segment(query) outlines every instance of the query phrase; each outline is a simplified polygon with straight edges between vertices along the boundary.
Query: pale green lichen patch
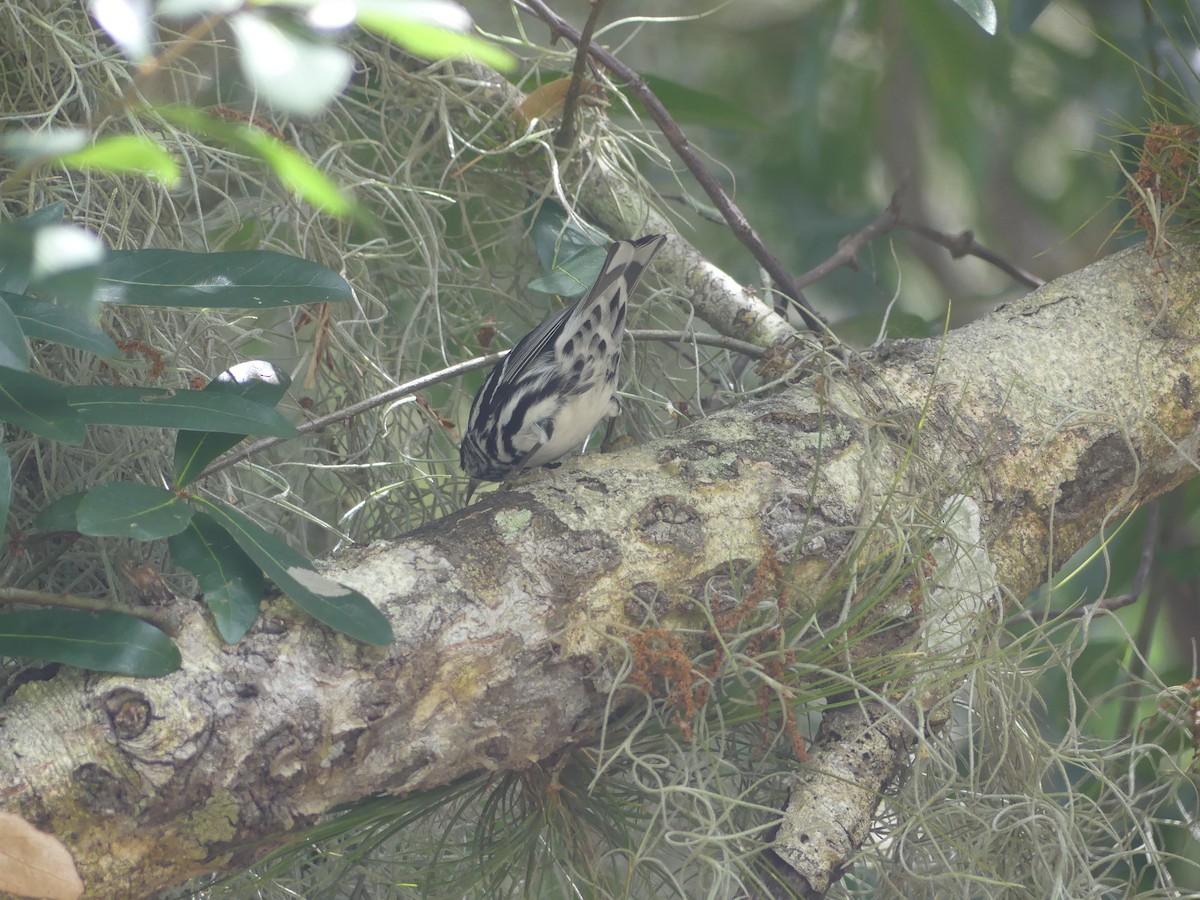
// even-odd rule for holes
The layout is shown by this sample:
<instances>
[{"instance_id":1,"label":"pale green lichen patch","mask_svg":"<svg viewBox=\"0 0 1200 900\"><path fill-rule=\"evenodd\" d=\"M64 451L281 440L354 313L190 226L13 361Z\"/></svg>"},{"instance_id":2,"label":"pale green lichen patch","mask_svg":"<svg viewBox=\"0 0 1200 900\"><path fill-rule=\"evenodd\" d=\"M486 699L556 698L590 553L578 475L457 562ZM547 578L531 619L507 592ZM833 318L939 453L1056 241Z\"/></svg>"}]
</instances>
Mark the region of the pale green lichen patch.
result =
<instances>
[{"instance_id":1,"label":"pale green lichen patch","mask_svg":"<svg viewBox=\"0 0 1200 900\"><path fill-rule=\"evenodd\" d=\"M498 532L502 540L507 543L514 541L530 524L532 520L532 513L527 510L503 510L496 513L494 517Z\"/></svg>"},{"instance_id":2,"label":"pale green lichen patch","mask_svg":"<svg viewBox=\"0 0 1200 900\"><path fill-rule=\"evenodd\" d=\"M232 841L236 835L236 823L239 813L238 805L234 797L226 793L220 793L209 798L202 807L189 814L187 818L191 824L190 829L204 845Z\"/></svg>"}]
</instances>

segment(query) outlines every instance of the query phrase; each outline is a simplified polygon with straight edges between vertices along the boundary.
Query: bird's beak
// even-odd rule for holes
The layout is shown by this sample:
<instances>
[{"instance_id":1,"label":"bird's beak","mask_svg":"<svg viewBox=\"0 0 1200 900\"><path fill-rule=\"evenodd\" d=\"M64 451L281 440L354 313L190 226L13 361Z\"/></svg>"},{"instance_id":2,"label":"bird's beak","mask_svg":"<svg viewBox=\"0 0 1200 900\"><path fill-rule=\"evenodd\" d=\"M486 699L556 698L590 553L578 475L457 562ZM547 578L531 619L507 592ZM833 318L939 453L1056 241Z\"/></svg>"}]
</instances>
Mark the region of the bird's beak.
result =
<instances>
[{"instance_id":1,"label":"bird's beak","mask_svg":"<svg viewBox=\"0 0 1200 900\"><path fill-rule=\"evenodd\" d=\"M471 478L468 482L468 486L464 503L464 507L469 504L475 491L482 482L476 479Z\"/></svg>"}]
</instances>

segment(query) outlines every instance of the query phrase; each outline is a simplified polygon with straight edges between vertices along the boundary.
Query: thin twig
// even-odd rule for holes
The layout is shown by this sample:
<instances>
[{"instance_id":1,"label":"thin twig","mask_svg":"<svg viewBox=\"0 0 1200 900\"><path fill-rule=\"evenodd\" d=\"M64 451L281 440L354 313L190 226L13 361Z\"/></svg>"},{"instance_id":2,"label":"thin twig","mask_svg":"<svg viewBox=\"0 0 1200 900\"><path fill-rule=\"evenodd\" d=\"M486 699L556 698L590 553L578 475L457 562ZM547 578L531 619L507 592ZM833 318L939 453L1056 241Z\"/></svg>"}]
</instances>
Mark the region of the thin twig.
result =
<instances>
[{"instance_id":1,"label":"thin twig","mask_svg":"<svg viewBox=\"0 0 1200 900\"><path fill-rule=\"evenodd\" d=\"M955 236L938 230L924 224L900 216L897 225L946 248L954 259L969 255L983 260L1003 271L1015 280L1031 288L1038 288L1045 284L1044 280L1015 265L977 242L973 231L968 228Z\"/></svg>"},{"instance_id":2,"label":"thin twig","mask_svg":"<svg viewBox=\"0 0 1200 900\"><path fill-rule=\"evenodd\" d=\"M592 7L580 38L572 76L564 102L560 127L555 137L555 145L561 149L569 148L574 142L576 135L575 119L580 93L587 68L587 49L591 44L593 33L606 0L591 0Z\"/></svg>"},{"instance_id":3,"label":"thin twig","mask_svg":"<svg viewBox=\"0 0 1200 900\"><path fill-rule=\"evenodd\" d=\"M639 330L629 330L627 334L635 341L660 341L672 343L691 343L715 347L737 353L755 359L762 359L767 354L764 349L754 344L721 335L665 330Z\"/></svg>"},{"instance_id":4,"label":"thin twig","mask_svg":"<svg viewBox=\"0 0 1200 900\"><path fill-rule=\"evenodd\" d=\"M453 365L405 383L312 420L297 427L298 435L308 434L355 417L383 404L389 403L469 372L494 366L511 351L505 350ZM693 343L716 347L759 359L766 352L756 345L719 335L694 333L682 331L632 330L627 333L635 340L653 340L684 343ZM197 478L207 477L291 438L269 437L239 447L210 464Z\"/></svg>"},{"instance_id":5,"label":"thin twig","mask_svg":"<svg viewBox=\"0 0 1200 900\"><path fill-rule=\"evenodd\" d=\"M297 432L301 435L321 430L334 424L352 418L380 405L394 401L436 384L446 381L471 371L492 366L499 362L510 351L506 350L462 362L397 386L374 396L361 400L297 427ZM244 445L213 462L198 477L204 478L289 439L278 437L269 437Z\"/></svg>"},{"instance_id":6,"label":"thin twig","mask_svg":"<svg viewBox=\"0 0 1200 900\"><path fill-rule=\"evenodd\" d=\"M1147 517L1140 561L1128 592L1115 597L1107 597L1065 612L1055 618L1064 620L1077 619L1092 615L1099 612L1111 612L1133 604L1139 599L1151 572L1158 539L1161 499L1156 499L1147 504ZM1021 621L1026 621L1036 625L1043 624L1051 615L1048 609L1040 620L1030 610L1026 609L1009 618L1006 624L1010 626Z\"/></svg>"},{"instance_id":7,"label":"thin twig","mask_svg":"<svg viewBox=\"0 0 1200 900\"><path fill-rule=\"evenodd\" d=\"M1071 619L1080 618L1104 611L1114 611L1133 604L1140 598L1151 571L1158 539L1160 511L1160 500L1156 499L1147 504L1147 516L1140 562L1128 592L1116 597L1107 597L1064 613L1063 618Z\"/></svg>"},{"instance_id":8,"label":"thin twig","mask_svg":"<svg viewBox=\"0 0 1200 900\"><path fill-rule=\"evenodd\" d=\"M178 626L174 617L169 612L147 607L134 607L93 598L64 593L53 593L3 586L0 590L0 604L20 604L53 608L66 608L89 612L116 612L132 616L152 624L171 636L177 636Z\"/></svg>"},{"instance_id":9,"label":"thin twig","mask_svg":"<svg viewBox=\"0 0 1200 900\"><path fill-rule=\"evenodd\" d=\"M802 287L821 279L843 266L852 266L856 264L858 251L867 243L876 237L889 231L896 226L900 215L899 192L896 193L886 210L873 221L858 232L840 241L837 250L827 259L796 279L797 284Z\"/></svg>"},{"instance_id":10,"label":"thin twig","mask_svg":"<svg viewBox=\"0 0 1200 900\"><path fill-rule=\"evenodd\" d=\"M781 290L794 301L807 326L813 330L824 330L822 322L806 299L792 275L765 246L744 215L692 148L686 136L641 76L601 45L591 44L586 51L627 86L646 108L670 144L720 212L733 233L750 252ZM553 35L562 35L578 47L582 35L548 7L544 0L518 0L517 4L549 25Z\"/></svg>"}]
</instances>

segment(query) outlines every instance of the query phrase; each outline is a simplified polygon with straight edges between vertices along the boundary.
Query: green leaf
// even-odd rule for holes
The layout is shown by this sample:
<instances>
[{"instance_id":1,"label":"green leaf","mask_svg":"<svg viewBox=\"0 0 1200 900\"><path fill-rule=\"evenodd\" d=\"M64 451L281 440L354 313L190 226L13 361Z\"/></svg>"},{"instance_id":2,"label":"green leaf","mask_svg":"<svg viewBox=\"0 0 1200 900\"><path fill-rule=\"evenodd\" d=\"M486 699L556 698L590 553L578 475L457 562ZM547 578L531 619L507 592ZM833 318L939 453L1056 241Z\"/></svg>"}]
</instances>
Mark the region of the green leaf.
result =
<instances>
[{"instance_id":1,"label":"green leaf","mask_svg":"<svg viewBox=\"0 0 1200 900\"><path fill-rule=\"evenodd\" d=\"M516 59L504 50L476 36L457 32L404 15L405 6L393 4L390 11L385 5L359 6L356 19L359 26L389 40L409 52L427 59L471 58L503 73L515 70Z\"/></svg>"},{"instance_id":2,"label":"green leaf","mask_svg":"<svg viewBox=\"0 0 1200 900\"><path fill-rule=\"evenodd\" d=\"M3 535L10 507L12 482L11 461L4 447L0 444L0 543L3 543Z\"/></svg>"},{"instance_id":3,"label":"green leaf","mask_svg":"<svg viewBox=\"0 0 1200 900\"><path fill-rule=\"evenodd\" d=\"M100 273L99 298L104 302L128 305L207 308L259 309L322 302L340 302L352 296L350 286L341 276L314 262L270 251L240 251L220 253L198 253L170 250L112 251L105 260Z\"/></svg>"},{"instance_id":4,"label":"green leaf","mask_svg":"<svg viewBox=\"0 0 1200 900\"><path fill-rule=\"evenodd\" d=\"M580 297L596 282L607 256L607 249L603 247L587 247L560 264L556 264L553 270L535 279L527 285L530 290L550 294L555 294L568 298Z\"/></svg>"},{"instance_id":5,"label":"green leaf","mask_svg":"<svg viewBox=\"0 0 1200 900\"><path fill-rule=\"evenodd\" d=\"M681 123L723 128L746 132L762 132L766 125L746 111L746 105L735 103L717 95L697 90L666 78L646 74L642 77L674 119ZM622 92L632 103L641 104L629 88L622 88Z\"/></svg>"},{"instance_id":6,"label":"green leaf","mask_svg":"<svg viewBox=\"0 0 1200 900\"><path fill-rule=\"evenodd\" d=\"M236 511L222 504L205 500L201 501L219 525L228 532L247 555L256 562L270 579L299 606L325 624L355 639L383 647L391 642L393 636L389 620L362 594L328 579L316 572L310 561Z\"/></svg>"},{"instance_id":7,"label":"green leaf","mask_svg":"<svg viewBox=\"0 0 1200 900\"><path fill-rule=\"evenodd\" d=\"M112 339L83 313L74 308L38 300L22 295L0 290L0 298L14 313L21 328L27 337L61 344L103 356L116 357L121 353Z\"/></svg>"},{"instance_id":8,"label":"green leaf","mask_svg":"<svg viewBox=\"0 0 1200 900\"><path fill-rule=\"evenodd\" d=\"M564 209L555 201L545 201L539 206L536 214L529 223L530 236L543 269L551 273L560 260L566 260L590 248L607 247L610 242L607 236L589 225L567 215Z\"/></svg>"},{"instance_id":9,"label":"green leaf","mask_svg":"<svg viewBox=\"0 0 1200 900\"><path fill-rule=\"evenodd\" d=\"M353 59L347 52L334 45L318 39L315 33L291 25L286 19L252 11L242 11L227 19L239 46L238 58L244 75L254 89L273 106L284 111L309 116L317 114L339 95L348 83L353 70Z\"/></svg>"},{"instance_id":10,"label":"green leaf","mask_svg":"<svg viewBox=\"0 0 1200 900\"><path fill-rule=\"evenodd\" d=\"M36 374L0 367L0 422L7 422L47 438L70 444L81 444L85 437L84 423L75 410L68 405L65 390L59 385Z\"/></svg>"},{"instance_id":11,"label":"green leaf","mask_svg":"<svg viewBox=\"0 0 1200 900\"><path fill-rule=\"evenodd\" d=\"M110 424L183 429L201 427L208 430L263 436L296 437L296 428L274 408L239 397L214 392L99 385L66 388L67 401L82 421L91 424Z\"/></svg>"},{"instance_id":12,"label":"green leaf","mask_svg":"<svg viewBox=\"0 0 1200 900\"><path fill-rule=\"evenodd\" d=\"M272 409L283 396L291 383L290 376L266 361L251 361L231 367L208 384L204 391L215 395L242 398ZM190 483L210 462L246 437L246 432L227 432L183 430L177 435L173 465L173 483L178 488Z\"/></svg>"},{"instance_id":13,"label":"green leaf","mask_svg":"<svg viewBox=\"0 0 1200 900\"><path fill-rule=\"evenodd\" d=\"M21 226L27 228L34 228L49 225L61 224L65 220L66 202L60 200L48 204L35 210L15 222Z\"/></svg>"},{"instance_id":14,"label":"green leaf","mask_svg":"<svg viewBox=\"0 0 1200 900\"><path fill-rule=\"evenodd\" d=\"M185 529L194 512L193 508L173 492L141 483L110 482L99 485L87 492L80 502L77 512L78 531L88 535L128 537L139 540L152 540L171 536Z\"/></svg>"},{"instance_id":15,"label":"green leaf","mask_svg":"<svg viewBox=\"0 0 1200 900\"><path fill-rule=\"evenodd\" d=\"M225 642L234 643L241 638L257 618L265 587L265 580L260 567L240 548L227 531L205 513L197 512L183 531L170 537L168 543L173 561L188 570L197 578L206 603L213 614L218 631Z\"/></svg>"},{"instance_id":16,"label":"green leaf","mask_svg":"<svg viewBox=\"0 0 1200 900\"><path fill-rule=\"evenodd\" d=\"M156 179L169 186L175 183L179 176L179 167L171 153L157 143L148 138L136 135L116 135L99 140L90 147L60 156L56 161L66 167L83 171L98 171L119 174L142 174Z\"/></svg>"},{"instance_id":17,"label":"green leaf","mask_svg":"<svg viewBox=\"0 0 1200 900\"><path fill-rule=\"evenodd\" d=\"M953 0L957 5L970 15L983 30L990 35L995 35L997 26L997 14L993 0Z\"/></svg>"},{"instance_id":18,"label":"green leaf","mask_svg":"<svg viewBox=\"0 0 1200 900\"><path fill-rule=\"evenodd\" d=\"M283 185L317 208L336 216L345 217L356 211L354 201L344 195L337 185L300 153L263 129L246 124L230 122L189 107L171 105L154 108L162 117L179 127L195 132L246 154L259 158L269 166Z\"/></svg>"},{"instance_id":19,"label":"green leaf","mask_svg":"<svg viewBox=\"0 0 1200 900\"><path fill-rule=\"evenodd\" d=\"M25 371L29 369L29 353L22 327L16 315L6 303L0 301L0 366Z\"/></svg>"},{"instance_id":20,"label":"green leaf","mask_svg":"<svg viewBox=\"0 0 1200 900\"><path fill-rule=\"evenodd\" d=\"M137 676L156 677L168 674L180 668L181 660L178 648L160 629L138 618L117 612L90 613L71 609L40 609L0 615L0 656L32 658L72 665L97 671Z\"/></svg>"},{"instance_id":21,"label":"green leaf","mask_svg":"<svg viewBox=\"0 0 1200 900\"><path fill-rule=\"evenodd\" d=\"M80 491L60 498L43 507L35 519L35 525L41 532L79 532L77 516L79 505L88 492Z\"/></svg>"}]
</instances>

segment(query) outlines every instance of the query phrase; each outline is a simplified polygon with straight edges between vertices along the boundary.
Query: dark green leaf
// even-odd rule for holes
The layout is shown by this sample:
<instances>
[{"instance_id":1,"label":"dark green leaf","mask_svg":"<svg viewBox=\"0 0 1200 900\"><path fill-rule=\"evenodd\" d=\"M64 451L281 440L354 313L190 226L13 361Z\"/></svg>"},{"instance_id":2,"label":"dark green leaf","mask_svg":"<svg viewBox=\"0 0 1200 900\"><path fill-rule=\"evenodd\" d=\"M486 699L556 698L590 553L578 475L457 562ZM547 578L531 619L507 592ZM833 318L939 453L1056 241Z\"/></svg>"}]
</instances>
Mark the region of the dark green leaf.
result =
<instances>
[{"instance_id":1,"label":"dark green leaf","mask_svg":"<svg viewBox=\"0 0 1200 900\"><path fill-rule=\"evenodd\" d=\"M110 482L99 485L87 492L79 504L77 515L78 530L87 535L127 537L140 540L150 540L167 537L180 532L186 527L194 512L193 508L173 492L141 483Z\"/></svg>"},{"instance_id":2,"label":"dark green leaf","mask_svg":"<svg viewBox=\"0 0 1200 900\"><path fill-rule=\"evenodd\" d=\"M530 282L528 288L542 293L555 294L568 298L575 298L585 293L597 279L607 255L607 249L603 247L588 247L557 265L552 270Z\"/></svg>"},{"instance_id":3,"label":"dark green leaf","mask_svg":"<svg viewBox=\"0 0 1200 900\"><path fill-rule=\"evenodd\" d=\"M303 199L317 208L336 216L344 217L356 211L355 204L322 172L296 150L262 129L254 126L226 121L196 109L180 106L155 107L161 116L176 125L225 144L236 150L258 158L268 164L283 185L294 191Z\"/></svg>"},{"instance_id":4,"label":"dark green leaf","mask_svg":"<svg viewBox=\"0 0 1200 900\"><path fill-rule=\"evenodd\" d=\"M233 509L210 501L202 501L217 524L228 532L242 549L289 598L320 621L355 639L380 646L387 645L393 639L389 620L362 594L325 578L315 571L310 561Z\"/></svg>"},{"instance_id":5,"label":"dark green leaf","mask_svg":"<svg viewBox=\"0 0 1200 900\"><path fill-rule=\"evenodd\" d=\"M755 132L764 130L764 124L749 113L746 104L735 103L713 94L701 91L659 76L644 75L644 80L675 120L681 123ZM638 99L626 88L622 91L632 102L639 103Z\"/></svg>"},{"instance_id":6,"label":"dark green leaf","mask_svg":"<svg viewBox=\"0 0 1200 900\"><path fill-rule=\"evenodd\" d=\"M108 424L172 428L202 428L232 433L284 437L296 437L296 429L274 408L239 397L219 394L215 392L100 385L65 388L70 407L88 424Z\"/></svg>"},{"instance_id":7,"label":"dark green leaf","mask_svg":"<svg viewBox=\"0 0 1200 900\"><path fill-rule=\"evenodd\" d=\"M25 371L29 369L29 355L24 333L16 315L6 303L0 301L0 366Z\"/></svg>"},{"instance_id":8,"label":"dark green leaf","mask_svg":"<svg viewBox=\"0 0 1200 900\"><path fill-rule=\"evenodd\" d=\"M568 216L558 203L548 200L540 205L536 214L529 223L530 234L543 269L550 272L554 270L558 261L568 259L587 249L597 247L607 247L610 242L607 237L596 229Z\"/></svg>"},{"instance_id":9,"label":"dark green leaf","mask_svg":"<svg viewBox=\"0 0 1200 900\"><path fill-rule=\"evenodd\" d=\"M169 186L175 183L179 176L179 167L171 153L151 139L137 135L125 134L101 139L92 146L58 157L56 162L68 168L86 171L98 171L119 174L140 174L154 178Z\"/></svg>"},{"instance_id":10,"label":"dark green leaf","mask_svg":"<svg viewBox=\"0 0 1200 900\"><path fill-rule=\"evenodd\" d=\"M204 390L215 395L243 398L271 408L283 397L291 382L289 376L267 361L250 361L230 368L208 384ZM246 437L247 433L182 430L177 437L174 456L174 485L181 488L194 479L210 462Z\"/></svg>"},{"instance_id":11,"label":"dark green leaf","mask_svg":"<svg viewBox=\"0 0 1200 900\"><path fill-rule=\"evenodd\" d=\"M990 35L995 35L997 26L997 15L993 0L953 0L957 5L970 15L983 30Z\"/></svg>"},{"instance_id":12,"label":"dark green leaf","mask_svg":"<svg viewBox=\"0 0 1200 900\"><path fill-rule=\"evenodd\" d=\"M0 291L0 298L12 311L27 337L61 344L108 357L118 357L120 352L114 341L83 313L74 308L38 300L23 295Z\"/></svg>"},{"instance_id":13,"label":"dark green leaf","mask_svg":"<svg viewBox=\"0 0 1200 900\"><path fill-rule=\"evenodd\" d=\"M0 419L44 437L70 444L81 444L85 436L84 422L68 404L65 390L58 384L35 374L0 367Z\"/></svg>"},{"instance_id":14,"label":"dark green leaf","mask_svg":"<svg viewBox=\"0 0 1200 900\"><path fill-rule=\"evenodd\" d=\"M78 531L77 513L80 504L87 492L82 491L59 498L50 503L40 511L35 520L36 527L43 532L71 532Z\"/></svg>"},{"instance_id":15,"label":"dark green leaf","mask_svg":"<svg viewBox=\"0 0 1200 900\"><path fill-rule=\"evenodd\" d=\"M55 201L37 209L25 216L17 220L17 224L27 228L33 228L62 223L65 217L66 205L65 201Z\"/></svg>"},{"instance_id":16,"label":"dark green leaf","mask_svg":"<svg viewBox=\"0 0 1200 900\"><path fill-rule=\"evenodd\" d=\"M128 305L252 309L290 306L307 303L344 301L351 296L350 286L342 277L321 265L306 260L269 251L240 251L221 253L196 253L170 250L111 251L101 267L99 294L101 301Z\"/></svg>"},{"instance_id":17,"label":"dark green leaf","mask_svg":"<svg viewBox=\"0 0 1200 900\"><path fill-rule=\"evenodd\" d=\"M197 512L184 531L170 537L168 543L173 561L188 570L197 578L206 603L211 611L222 639L229 643L237 642L253 623L258 614L266 583L261 568L240 548L227 531L206 514Z\"/></svg>"},{"instance_id":18,"label":"dark green leaf","mask_svg":"<svg viewBox=\"0 0 1200 900\"><path fill-rule=\"evenodd\" d=\"M0 615L0 656L32 658L67 664L98 671L137 676L158 677L177 670L181 663L179 649L161 630L138 618L117 612L90 613L71 609L38 609Z\"/></svg>"}]
</instances>

